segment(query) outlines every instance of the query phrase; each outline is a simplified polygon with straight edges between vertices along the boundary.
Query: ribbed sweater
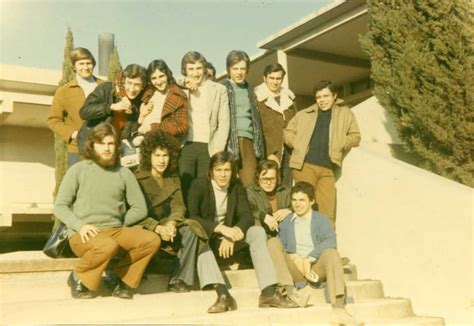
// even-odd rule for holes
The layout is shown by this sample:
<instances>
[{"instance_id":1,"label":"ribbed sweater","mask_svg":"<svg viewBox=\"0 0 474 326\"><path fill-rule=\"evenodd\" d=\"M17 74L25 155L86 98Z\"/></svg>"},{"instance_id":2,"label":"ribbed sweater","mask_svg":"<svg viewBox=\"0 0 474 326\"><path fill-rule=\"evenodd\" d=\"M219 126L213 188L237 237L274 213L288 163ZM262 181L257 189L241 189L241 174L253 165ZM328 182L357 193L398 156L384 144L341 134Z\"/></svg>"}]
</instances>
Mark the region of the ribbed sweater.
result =
<instances>
[{"instance_id":1,"label":"ribbed sweater","mask_svg":"<svg viewBox=\"0 0 474 326\"><path fill-rule=\"evenodd\" d=\"M119 227L132 225L145 218L147 213L147 209L145 201L137 181L132 172L127 168L121 166L113 169L105 169L90 160L85 160L71 166L67 171L63 179L55 202L54 213L67 227L70 235L80 230L83 225L90 224L100 228Z\"/></svg>"}]
</instances>

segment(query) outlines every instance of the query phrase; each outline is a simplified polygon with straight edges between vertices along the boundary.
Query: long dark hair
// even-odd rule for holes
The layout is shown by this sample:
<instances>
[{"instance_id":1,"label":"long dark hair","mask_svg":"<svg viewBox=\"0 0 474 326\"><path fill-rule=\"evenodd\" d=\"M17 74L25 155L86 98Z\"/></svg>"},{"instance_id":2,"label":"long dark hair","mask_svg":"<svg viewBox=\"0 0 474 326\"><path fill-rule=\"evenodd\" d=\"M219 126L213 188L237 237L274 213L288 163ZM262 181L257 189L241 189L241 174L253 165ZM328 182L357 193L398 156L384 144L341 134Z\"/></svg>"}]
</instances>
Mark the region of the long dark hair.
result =
<instances>
[{"instance_id":1,"label":"long dark hair","mask_svg":"<svg viewBox=\"0 0 474 326\"><path fill-rule=\"evenodd\" d=\"M157 70L164 73L167 77L168 81L168 84L175 84L175 80L172 72L164 60L160 59L156 59L152 61L148 64L147 73L148 79L150 82L150 78L153 73Z\"/></svg>"},{"instance_id":2,"label":"long dark hair","mask_svg":"<svg viewBox=\"0 0 474 326\"><path fill-rule=\"evenodd\" d=\"M178 140L174 137L163 131L157 130L145 134L144 139L140 146L140 168L145 171L151 171L152 168L151 163L151 156L154 151L158 148L162 149L167 150L170 159L168 166L163 174L164 177L172 176L176 174L177 166L178 155L180 146Z\"/></svg>"}]
</instances>

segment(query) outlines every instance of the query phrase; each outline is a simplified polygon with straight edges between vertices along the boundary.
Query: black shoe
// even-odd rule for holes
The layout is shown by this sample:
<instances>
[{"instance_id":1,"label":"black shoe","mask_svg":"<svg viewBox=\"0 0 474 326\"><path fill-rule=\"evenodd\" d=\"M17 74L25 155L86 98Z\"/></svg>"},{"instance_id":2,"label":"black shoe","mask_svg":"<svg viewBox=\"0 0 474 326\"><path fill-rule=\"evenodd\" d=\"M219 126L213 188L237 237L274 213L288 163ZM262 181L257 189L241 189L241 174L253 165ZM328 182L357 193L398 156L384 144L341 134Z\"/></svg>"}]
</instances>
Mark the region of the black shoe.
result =
<instances>
[{"instance_id":1,"label":"black shoe","mask_svg":"<svg viewBox=\"0 0 474 326\"><path fill-rule=\"evenodd\" d=\"M222 313L228 311L232 311L237 309L237 304L235 299L231 296L222 295L217 298L217 299L215 303L211 306L209 308L207 312L210 313Z\"/></svg>"},{"instance_id":2,"label":"black shoe","mask_svg":"<svg viewBox=\"0 0 474 326\"><path fill-rule=\"evenodd\" d=\"M112 296L115 297L123 299L133 299L133 296L132 289L121 280L120 279L114 290L112 293Z\"/></svg>"},{"instance_id":3,"label":"black shoe","mask_svg":"<svg viewBox=\"0 0 474 326\"><path fill-rule=\"evenodd\" d=\"M295 308L299 306L294 302L285 296L278 292L274 292L276 293L272 296L271 297L267 297L260 295L259 300L259 307L267 307L286 308Z\"/></svg>"},{"instance_id":4,"label":"black shoe","mask_svg":"<svg viewBox=\"0 0 474 326\"><path fill-rule=\"evenodd\" d=\"M174 283L168 285L168 290L177 293L181 293L190 292L190 290L186 283L183 281L179 279Z\"/></svg>"},{"instance_id":5,"label":"black shoe","mask_svg":"<svg viewBox=\"0 0 474 326\"><path fill-rule=\"evenodd\" d=\"M120 279L112 270L106 270L105 272L105 276L103 279L103 283L105 287L108 291L113 291L117 285L119 283Z\"/></svg>"},{"instance_id":6,"label":"black shoe","mask_svg":"<svg viewBox=\"0 0 474 326\"><path fill-rule=\"evenodd\" d=\"M73 272L71 272L68 278L67 283L71 289L71 296L76 299L89 299L94 298L94 294L79 280L76 281L73 275Z\"/></svg>"}]
</instances>

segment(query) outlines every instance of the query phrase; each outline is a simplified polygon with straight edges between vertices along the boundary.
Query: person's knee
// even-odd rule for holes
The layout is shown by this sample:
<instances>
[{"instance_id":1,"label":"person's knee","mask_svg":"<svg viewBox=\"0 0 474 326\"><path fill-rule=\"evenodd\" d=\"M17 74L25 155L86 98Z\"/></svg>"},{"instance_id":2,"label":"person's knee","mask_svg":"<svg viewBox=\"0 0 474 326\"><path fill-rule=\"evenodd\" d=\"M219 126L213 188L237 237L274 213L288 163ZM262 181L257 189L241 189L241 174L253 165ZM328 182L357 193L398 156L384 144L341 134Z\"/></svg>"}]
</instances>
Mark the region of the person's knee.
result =
<instances>
[{"instance_id":1,"label":"person's knee","mask_svg":"<svg viewBox=\"0 0 474 326\"><path fill-rule=\"evenodd\" d=\"M110 239L110 241L102 241L99 243L94 243L92 250L94 252L94 256L96 257L100 257L103 258L99 260L106 260L111 258L115 256L118 252L120 247L117 242L113 241L115 240Z\"/></svg>"},{"instance_id":2,"label":"person's knee","mask_svg":"<svg viewBox=\"0 0 474 326\"><path fill-rule=\"evenodd\" d=\"M340 260L340 256L338 250L334 248L328 248L323 251L320 257L320 259L324 257L326 259L332 260L336 260L336 259Z\"/></svg>"},{"instance_id":3,"label":"person's knee","mask_svg":"<svg viewBox=\"0 0 474 326\"><path fill-rule=\"evenodd\" d=\"M246 239L249 244L256 242L265 242L266 240L266 234L264 229L260 226L252 226L247 230Z\"/></svg>"},{"instance_id":4,"label":"person's knee","mask_svg":"<svg viewBox=\"0 0 474 326\"><path fill-rule=\"evenodd\" d=\"M160 247L161 243L161 239L159 235L153 232L144 230L145 232L138 238L142 239L140 241L140 247L147 247L154 248L158 249Z\"/></svg>"}]
</instances>

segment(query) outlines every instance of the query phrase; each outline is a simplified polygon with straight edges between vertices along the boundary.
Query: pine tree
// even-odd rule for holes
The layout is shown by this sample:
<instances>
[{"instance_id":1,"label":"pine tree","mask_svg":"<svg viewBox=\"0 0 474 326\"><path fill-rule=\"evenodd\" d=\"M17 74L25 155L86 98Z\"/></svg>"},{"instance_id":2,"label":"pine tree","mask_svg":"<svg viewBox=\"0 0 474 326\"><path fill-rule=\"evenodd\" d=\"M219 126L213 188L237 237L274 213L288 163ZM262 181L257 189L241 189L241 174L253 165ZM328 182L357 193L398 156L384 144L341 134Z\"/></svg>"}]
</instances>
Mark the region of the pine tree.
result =
<instances>
[{"instance_id":1,"label":"pine tree","mask_svg":"<svg viewBox=\"0 0 474 326\"><path fill-rule=\"evenodd\" d=\"M381 0L368 0L369 26L368 33L361 38L362 46L369 56L372 64L371 75L375 85L374 92L379 101L391 114L408 151L415 153L422 158L422 167L467 185L474 186L472 151L474 147L474 109L472 95L474 90L473 77L474 54L473 39L473 18L469 0L451 1L427 0L421 1Z\"/></svg>"},{"instance_id":2,"label":"pine tree","mask_svg":"<svg viewBox=\"0 0 474 326\"><path fill-rule=\"evenodd\" d=\"M67 143L61 138L58 135L54 134L55 160L55 179L56 183L54 192L53 196L56 197L60 184L67 169ZM66 44L64 50L64 58L62 72L62 78L59 82L59 86L64 85L70 81L74 78L74 73L72 65L70 59L70 52L74 49L73 40L73 35L70 26L67 31L66 38Z\"/></svg>"},{"instance_id":3,"label":"pine tree","mask_svg":"<svg viewBox=\"0 0 474 326\"><path fill-rule=\"evenodd\" d=\"M109 60L108 75L108 81L113 81L117 73L121 71L123 69L122 68L117 47L115 46Z\"/></svg>"}]
</instances>

